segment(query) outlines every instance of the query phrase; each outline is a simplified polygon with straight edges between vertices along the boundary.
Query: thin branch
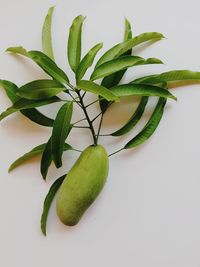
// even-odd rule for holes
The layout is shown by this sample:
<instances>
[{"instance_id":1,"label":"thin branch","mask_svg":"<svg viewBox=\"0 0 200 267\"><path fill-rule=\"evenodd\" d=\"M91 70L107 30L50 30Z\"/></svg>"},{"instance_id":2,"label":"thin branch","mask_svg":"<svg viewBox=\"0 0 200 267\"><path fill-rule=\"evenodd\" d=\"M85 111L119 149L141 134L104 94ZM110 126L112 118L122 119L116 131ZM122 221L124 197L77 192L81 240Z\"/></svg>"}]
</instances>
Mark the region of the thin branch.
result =
<instances>
[{"instance_id":1,"label":"thin branch","mask_svg":"<svg viewBox=\"0 0 200 267\"><path fill-rule=\"evenodd\" d=\"M93 126L92 121L90 119L86 109L81 95L79 90L76 90L76 92L79 97L80 103L82 107L84 113L88 122L93 138L95 146L97 144L97 140L95 132Z\"/></svg>"},{"instance_id":2,"label":"thin branch","mask_svg":"<svg viewBox=\"0 0 200 267\"><path fill-rule=\"evenodd\" d=\"M98 130L97 135L97 143L98 141L100 132L103 120L103 115L102 113L101 117Z\"/></svg>"},{"instance_id":3,"label":"thin branch","mask_svg":"<svg viewBox=\"0 0 200 267\"><path fill-rule=\"evenodd\" d=\"M94 101L85 106L85 108L87 108L92 105L96 103L97 102L99 102L99 99L98 99Z\"/></svg>"},{"instance_id":4,"label":"thin branch","mask_svg":"<svg viewBox=\"0 0 200 267\"><path fill-rule=\"evenodd\" d=\"M90 127L88 126L73 126L73 128L81 128L90 129Z\"/></svg>"},{"instance_id":5,"label":"thin branch","mask_svg":"<svg viewBox=\"0 0 200 267\"><path fill-rule=\"evenodd\" d=\"M79 100L78 102L75 97L69 92L70 97L74 100L75 103L79 105L79 107L81 107L82 109L80 102L79 104Z\"/></svg>"},{"instance_id":6,"label":"thin branch","mask_svg":"<svg viewBox=\"0 0 200 267\"><path fill-rule=\"evenodd\" d=\"M102 113L101 111L97 116L93 118L91 122L93 123Z\"/></svg>"},{"instance_id":7,"label":"thin branch","mask_svg":"<svg viewBox=\"0 0 200 267\"><path fill-rule=\"evenodd\" d=\"M88 119L84 118L82 119L81 119L73 123L73 125L79 124L78 123Z\"/></svg>"},{"instance_id":8,"label":"thin branch","mask_svg":"<svg viewBox=\"0 0 200 267\"><path fill-rule=\"evenodd\" d=\"M122 148L108 155L108 157L112 157L111 156L120 152L125 148Z\"/></svg>"}]
</instances>

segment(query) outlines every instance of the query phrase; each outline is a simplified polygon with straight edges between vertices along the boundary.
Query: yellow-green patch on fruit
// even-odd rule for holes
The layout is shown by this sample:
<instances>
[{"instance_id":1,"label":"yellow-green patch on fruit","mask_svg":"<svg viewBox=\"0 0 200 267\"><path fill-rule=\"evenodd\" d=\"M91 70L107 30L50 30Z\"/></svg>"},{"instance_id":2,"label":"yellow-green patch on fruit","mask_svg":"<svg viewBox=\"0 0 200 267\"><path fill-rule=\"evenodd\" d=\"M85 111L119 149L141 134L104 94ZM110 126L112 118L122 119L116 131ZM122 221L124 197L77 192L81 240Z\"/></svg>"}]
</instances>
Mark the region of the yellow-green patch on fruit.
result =
<instances>
[{"instance_id":1,"label":"yellow-green patch on fruit","mask_svg":"<svg viewBox=\"0 0 200 267\"><path fill-rule=\"evenodd\" d=\"M83 151L78 159L75 163L63 182L58 193L56 206L57 210L57 214L61 221L65 224L71 226L76 225L79 221L83 214L89 207L94 201L101 191L105 183L108 174L109 164L108 156L106 151L103 146L99 145L94 146L89 146Z\"/></svg>"}]
</instances>

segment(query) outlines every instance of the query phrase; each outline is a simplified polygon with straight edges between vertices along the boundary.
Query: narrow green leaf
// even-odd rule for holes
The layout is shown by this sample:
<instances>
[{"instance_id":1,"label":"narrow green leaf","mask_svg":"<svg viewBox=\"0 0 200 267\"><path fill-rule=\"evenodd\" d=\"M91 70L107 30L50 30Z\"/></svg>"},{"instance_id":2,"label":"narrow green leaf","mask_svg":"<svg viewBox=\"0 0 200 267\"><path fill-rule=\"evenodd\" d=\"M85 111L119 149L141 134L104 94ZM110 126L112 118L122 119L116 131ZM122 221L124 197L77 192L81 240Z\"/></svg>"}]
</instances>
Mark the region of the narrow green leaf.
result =
<instances>
[{"instance_id":1,"label":"narrow green leaf","mask_svg":"<svg viewBox=\"0 0 200 267\"><path fill-rule=\"evenodd\" d=\"M46 146L46 143L42 144L38 146L37 146L30 151L26 153L13 162L10 166L8 170L8 172L10 172L14 169L22 164L27 160L34 157L34 156L39 155L43 153ZM69 144L65 143L64 146L64 151L70 150L74 150L73 149Z\"/></svg>"},{"instance_id":2,"label":"narrow green leaf","mask_svg":"<svg viewBox=\"0 0 200 267\"><path fill-rule=\"evenodd\" d=\"M51 33L52 17L54 9L54 7L50 7L46 16L44 22L42 30L42 44L43 52L53 60L54 60L54 57L52 45L52 35Z\"/></svg>"},{"instance_id":3,"label":"narrow green leaf","mask_svg":"<svg viewBox=\"0 0 200 267\"><path fill-rule=\"evenodd\" d=\"M109 75L117 72L121 70L127 69L127 68L139 65L154 64L164 64L159 59L153 58L146 59L146 60L140 57L136 56L124 56L107 62L101 65L97 68L96 68L92 74L90 79L92 80L96 80Z\"/></svg>"},{"instance_id":4,"label":"narrow green leaf","mask_svg":"<svg viewBox=\"0 0 200 267\"><path fill-rule=\"evenodd\" d=\"M97 63L95 68L99 67L102 64L114 59L115 58L117 58L122 55L126 52L130 50L132 48L140 44L145 42L154 40L156 41L161 39L165 37L160 33L154 32L147 32L149 33L144 33L137 36L129 40L122 43L116 45L109 50L101 57Z\"/></svg>"},{"instance_id":5,"label":"narrow green leaf","mask_svg":"<svg viewBox=\"0 0 200 267\"><path fill-rule=\"evenodd\" d=\"M28 54L29 58L30 58L37 64L48 74L54 79L62 84L67 84L69 81L68 77L63 70L58 67L56 63L43 53L39 51L29 51Z\"/></svg>"},{"instance_id":6,"label":"narrow green leaf","mask_svg":"<svg viewBox=\"0 0 200 267\"><path fill-rule=\"evenodd\" d=\"M22 55L28 57L28 53L26 49L25 50L22 46L18 46L16 47L10 47L6 49L6 52L10 52Z\"/></svg>"},{"instance_id":7,"label":"narrow green leaf","mask_svg":"<svg viewBox=\"0 0 200 267\"><path fill-rule=\"evenodd\" d=\"M78 66L76 73L76 80L79 81L81 80L89 67L92 66L94 60L96 55L101 48L103 47L103 43L98 43L100 44L95 45L85 56L81 61L79 65Z\"/></svg>"},{"instance_id":8,"label":"narrow green leaf","mask_svg":"<svg viewBox=\"0 0 200 267\"><path fill-rule=\"evenodd\" d=\"M161 87L149 85L139 84L123 84L125 85L121 85L114 87L111 89L113 93L119 97L132 96L157 96L167 98L171 98L175 100L177 100L175 96L171 94L168 90L164 89Z\"/></svg>"},{"instance_id":9,"label":"narrow green leaf","mask_svg":"<svg viewBox=\"0 0 200 267\"><path fill-rule=\"evenodd\" d=\"M47 219L50 207L55 196L55 195L60 187L67 174L66 174L62 176L55 181L50 188L50 189L44 201L43 208L43 210L41 218L41 229L42 233L46 236L46 229Z\"/></svg>"},{"instance_id":10,"label":"narrow green leaf","mask_svg":"<svg viewBox=\"0 0 200 267\"><path fill-rule=\"evenodd\" d=\"M143 114L148 101L148 97L142 97L139 104L137 108L133 114L130 118L125 125L118 130L110 134L110 135L115 136L121 136L127 133L132 130L139 121Z\"/></svg>"},{"instance_id":11,"label":"narrow green leaf","mask_svg":"<svg viewBox=\"0 0 200 267\"><path fill-rule=\"evenodd\" d=\"M159 74L142 77L131 82L133 83L137 83L152 84L158 84L164 82L185 81L183 80L200 80L200 72L196 72L188 70L176 70L172 71L166 72Z\"/></svg>"},{"instance_id":12,"label":"narrow green leaf","mask_svg":"<svg viewBox=\"0 0 200 267\"><path fill-rule=\"evenodd\" d=\"M11 47L6 50L6 51L18 54L29 58L32 60L39 66L49 75L54 79L59 82L63 84L67 84L69 81L68 77L67 76L63 70L59 68L55 62L49 57L40 51L35 51L37 50L31 51L29 51L29 52L22 47Z\"/></svg>"},{"instance_id":13,"label":"narrow green leaf","mask_svg":"<svg viewBox=\"0 0 200 267\"><path fill-rule=\"evenodd\" d=\"M61 101L62 100L57 97L52 97L52 98L41 100L33 100L23 99L23 98L14 103L14 104L5 111L4 112L0 114L0 121L9 115L18 111L20 111L26 109L30 109L36 107L38 107L46 105L57 102Z\"/></svg>"},{"instance_id":14,"label":"narrow green leaf","mask_svg":"<svg viewBox=\"0 0 200 267\"><path fill-rule=\"evenodd\" d=\"M27 160L33 157L42 153L43 152L46 145L46 143L39 145L34 148L30 151L26 153L13 162L10 166L8 170L8 172L10 172L17 167Z\"/></svg>"},{"instance_id":15,"label":"narrow green leaf","mask_svg":"<svg viewBox=\"0 0 200 267\"><path fill-rule=\"evenodd\" d=\"M65 86L64 86L56 81L54 80L35 80L20 87L17 93L17 95L23 98L29 99L33 100L31 99L37 100L50 98L54 96L55 96L61 92L66 90Z\"/></svg>"},{"instance_id":16,"label":"narrow green leaf","mask_svg":"<svg viewBox=\"0 0 200 267\"><path fill-rule=\"evenodd\" d=\"M127 70L128 69L123 69L125 70L122 70L107 76L102 79L101 85L109 89L110 88L115 86L119 84L119 83L123 77ZM130 22L126 19L125 20L125 27L124 38L124 42L128 40L132 39L132 31ZM101 100L99 101L100 107L103 113L106 111L109 105L109 102L106 100ZM120 56L131 55L132 53L132 49L131 49L122 55Z\"/></svg>"},{"instance_id":17,"label":"narrow green leaf","mask_svg":"<svg viewBox=\"0 0 200 267\"><path fill-rule=\"evenodd\" d=\"M3 87L6 93L6 94L11 101L13 103L14 103L20 99L20 97L16 95L16 93L18 89L17 85L9 81L5 80L0 80L0 86Z\"/></svg>"},{"instance_id":18,"label":"narrow green leaf","mask_svg":"<svg viewBox=\"0 0 200 267\"><path fill-rule=\"evenodd\" d=\"M36 109L32 108L33 109L21 110L21 112L24 116L28 118L32 121L40 125L48 127L52 127L53 125L54 120L45 116ZM13 103L14 103L20 99L21 99L20 97L16 95L18 88L15 84L9 81L4 80L0 80L0 84L5 90L8 97L11 101Z\"/></svg>"},{"instance_id":19,"label":"narrow green leaf","mask_svg":"<svg viewBox=\"0 0 200 267\"><path fill-rule=\"evenodd\" d=\"M126 17L125 19L125 28L124 37L124 41L126 41L132 39L132 30L131 25L128 19Z\"/></svg>"},{"instance_id":20,"label":"narrow green leaf","mask_svg":"<svg viewBox=\"0 0 200 267\"><path fill-rule=\"evenodd\" d=\"M30 119L32 121L42 126L48 127L52 127L54 122L54 120L46 116L40 112L36 109L32 108L32 109L21 110L20 112L26 117Z\"/></svg>"},{"instance_id":21,"label":"narrow green leaf","mask_svg":"<svg viewBox=\"0 0 200 267\"><path fill-rule=\"evenodd\" d=\"M62 156L64 148L64 144L67 137L69 133L70 128L70 124L73 110L73 102L70 102L63 105L58 112L54 122L52 133L51 142L51 148L53 160L57 168L61 167L62 165Z\"/></svg>"},{"instance_id":22,"label":"narrow green leaf","mask_svg":"<svg viewBox=\"0 0 200 267\"><path fill-rule=\"evenodd\" d=\"M156 107L149 121L148 122L139 134L138 134L131 140L125 145L124 149L128 149L133 148L140 145L150 138L151 136L155 131L158 126L161 119L163 115L165 105L167 100L162 98L160 98Z\"/></svg>"},{"instance_id":23,"label":"narrow green leaf","mask_svg":"<svg viewBox=\"0 0 200 267\"><path fill-rule=\"evenodd\" d=\"M119 99L116 95L106 88L91 81L81 80L82 81L78 82L77 87L85 91L86 91L99 95L103 97L107 100L112 101L118 101Z\"/></svg>"},{"instance_id":24,"label":"narrow green leaf","mask_svg":"<svg viewBox=\"0 0 200 267\"><path fill-rule=\"evenodd\" d=\"M68 40L68 58L69 64L71 68L75 73L76 71L78 66L80 62L81 54L81 40L82 30L82 26L84 19L84 18L81 14L74 19L70 28Z\"/></svg>"},{"instance_id":25,"label":"narrow green leaf","mask_svg":"<svg viewBox=\"0 0 200 267\"><path fill-rule=\"evenodd\" d=\"M46 179L47 173L52 161L52 157L51 142L51 138L50 138L47 143L42 154L42 156L40 164L40 171L42 176L45 181Z\"/></svg>"}]
</instances>

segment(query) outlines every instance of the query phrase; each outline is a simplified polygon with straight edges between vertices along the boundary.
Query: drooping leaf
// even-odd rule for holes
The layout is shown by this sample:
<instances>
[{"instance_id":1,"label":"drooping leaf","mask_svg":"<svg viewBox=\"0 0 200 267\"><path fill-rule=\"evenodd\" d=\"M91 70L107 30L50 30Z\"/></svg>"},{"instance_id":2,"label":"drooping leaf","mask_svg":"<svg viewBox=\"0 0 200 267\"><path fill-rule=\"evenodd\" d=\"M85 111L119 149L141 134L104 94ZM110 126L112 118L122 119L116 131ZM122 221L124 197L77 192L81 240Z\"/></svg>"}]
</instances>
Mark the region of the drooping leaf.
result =
<instances>
[{"instance_id":1,"label":"drooping leaf","mask_svg":"<svg viewBox=\"0 0 200 267\"><path fill-rule=\"evenodd\" d=\"M27 109L31 109L35 107L38 107L46 105L57 102L61 101L62 100L57 97L52 97L52 98L41 100L34 100L24 99L22 98L16 102L10 107L7 110L0 114L0 121L6 117L10 115L15 112Z\"/></svg>"},{"instance_id":2,"label":"drooping leaf","mask_svg":"<svg viewBox=\"0 0 200 267\"><path fill-rule=\"evenodd\" d=\"M67 174L66 174L62 176L55 181L50 188L49 192L48 192L44 201L43 208L43 210L41 218L41 229L42 233L46 236L46 229L47 219L50 207L55 196L55 195L60 187Z\"/></svg>"},{"instance_id":3,"label":"drooping leaf","mask_svg":"<svg viewBox=\"0 0 200 267\"><path fill-rule=\"evenodd\" d=\"M53 159L52 158L51 141L51 137L46 144L46 145L42 154L42 156L40 164L40 171L42 176L45 181L46 179L46 178L48 171L49 168Z\"/></svg>"},{"instance_id":4,"label":"drooping leaf","mask_svg":"<svg viewBox=\"0 0 200 267\"><path fill-rule=\"evenodd\" d=\"M23 98L29 99L32 100L38 100L50 98L54 96L55 96L61 92L66 90L65 86L54 80L35 80L20 87L17 93L17 95Z\"/></svg>"},{"instance_id":5,"label":"drooping leaf","mask_svg":"<svg viewBox=\"0 0 200 267\"><path fill-rule=\"evenodd\" d=\"M90 79L92 80L96 80L109 75L128 68L133 66L151 64L162 64L164 63L160 60L156 58L152 58L146 59L146 60L140 57L136 56L124 56L107 62L101 65L97 68L96 68L92 74Z\"/></svg>"},{"instance_id":6,"label":"drooping leaf","mask_svg":"<svg viewBox=\"0 0 200 267\"><path fill-rule=\"evenodd\" d=\"M68 77L63 70L58 67L56 63L43 53L39 51L29 51L28 54L31 59L37 64L48 74L54 79L62 84L67 84L69 81Z\"/></svg>"},{"instance_id":7,"label":"drooping leaf","mask_svg":"<svg viewBox=\"0 0 200 267\"><path fill-rule=\"evenodd\" d=\"M107 100L112 101L117 101L119 100L117 96L109 90L106 88L91 81L81 80L82 81L78 82L77 87L85 91L86 91L99 95L103 97Z\"/></svg>"},{"instance_id":8,"label":"drooping leaf","mask_svg":"<svg viewBox=\"0 0 200 267\"><path fill-rule=\"evenodd\" d=\"M47 117L40 112L36 109L32 108L32 109L25 110L21 110L21 112L24 116L28 118L32 121L43 126L52 127L53 125L54 120L50 118ZM15 84L9 81L4 80L0 80L0 84L5 90L8 97L11 101L13 103L14 103L20 99L20 97L16 95L18 88Z\"/></svg>"},{"instance_id":9,"label":"drooping leaf","mask_svg":"<svg viewBox=\"0 0 200 267\"><path fill-rule=\"evenodd\" d=\"M139 134L138 134L124 146L124 149L128 149L133 148L140 145L150 138L151 136L155 131L158 126L161 119L163 115L165 105L167 100L162 98L160 98L152 115L148 122Z\"/></svg>"},{"instance_id":10,"label":"drooping leaf","mask_svg":"<svg viewBox=\"0 0 200 267\"><path fill-rule=\"evenodd\" d=\"M158 84L164 82L185 81L183 80L200 80L200 72L196 72L188 70L176 70L172 71L166 72L160 74L152 75L143 77L132 81L133 83L152 84Z\"/></svg>"},{"instance_id":11,"label":"drooping leaf","mask_svg":"<svg viewBox=\"0 0 200 267\"><path fill-rule=\"evenodd\" d=\"M76 80L79 81L82 79L88 68L92 65L96 55L101 48L103 47L103 43L98 43L100 44L95 45L85 56L81 61L79 65L78 66L76 73Z\"/></svg>"},{"instance_id":12,"label":"drooping leaf","mask_svg":"<svg viewBox=\"0 0 200 267\"><path fill-rule=\"evenodd\" d=\"M111 89L113 93L119 97L134 96L157 96L167 98L171 98L175 100L177 100L175 96L171 94L168 90L164 89L161 87L149 85L139 84L126 84L122 85L116 86Z\"/></svg>"},{"instance_id":13,"label":"drooping leaf","mask_svg":"<svg viewBox=\"0 0 200 267\"><path fill-rule=\"evenodd\" d=\"M127 133L133 129L134 127L139 121L143 114L148 101L148 97L142 97L139 104L137 108L133 114L130 118L125 125L118 130L110 134L110 135L115 136L121 136Z\"/></svg>"},{"instance_id":14,"label":"drooping leaf","mask_svg":"<svg viewBox=\"0 0 200 267\"><path fill-rule=\"evenodd\" d=\"M81 54L81 40L82 30L82 26L84 19L84 18L81 14L74 19L70 28L68 40L68 58L69 64L71 68L75 73L76 71L78 66L80 62Z\"/></svg>"},{"instance_id":15,"label":"drooping leaf","mask_svg":"<svg viewBox=\"0 0 200 267\"><path fill-rule=\"evenodd\" d=\"M42 144L38 146L37 146L30 151L26 153L13 162L10 166L8 170L8 172L10 172L14 169L22 164L27 160L34 157L34 156L39 155L43 153L46 146L46 143ZM74 150L73 149L69 144L65 143L64 146L64 151L70 150Z\"/></svg>"},{"instance_id":16,"label":"drooping leaf","mask_svg":"<svg viewBox=\"0 0 200 267\"><path fill-rule=\"evenodd\" d=\"M57 168L61 167L62 165L62 153L63 155L65 141L69 133L70 129L70 124L72 115L73 107L73 102L68 102L63 105L58 112L54 122L53 127L51 141L52 158Z\"/></svg>"},{"instance_id":17,"label":"drooping leaf","mask_svg":"<svg viewBox=\"0 0 200 267\"><path fill-rule=\"evenodd\" d=\"M6 51L18 54L24 56L31 59L32 60L39 66L49 75L54 79L59 82L63 84L67 84L69 81L68 77L67 76L63 70L59 68L55 62L49 57L40 51L35 51L37 50L31 51L28 52L28 51L22 47L11 47L6 50Z\"/></svg>"},{"instance_id":18,"label":"drooping leaf","mask_svg":"<svg viewBox=\"0 0 200 267\"><path fill-rule=\"evenodd\" d=\"M115 86L119 84L119 83L123 77L127 70L125 69L123 70L122 70L107 76L102 79L101 85L107 88L110 88ZM126 19L125 20L125 27L124 38L124 42L128 40L132 39L132 31L130 22ZM104 113L107 109L109 105L109 103L108 101L103 99L99 101L100 107L102 112ZM131 55L132 53L132 49L131 49L122 55L120 56Z\"/></svg>"},{"instance_id":19,"label":"drooping leaf","mask_svg":"<svg viewBox=\"0 0 200 267\"><path fill-rule=\"evenodd\" d=\"M8 172L10 172L17 167L27 160L33 157L42 153L43 152L46 145L46 143L39 145L34 148L30 151L26 153L13 162L10 166L8 170Z\"/></svg>"},{"instance_id":20,"label":"drooping leaf","mask_svg":"<svg viewBox=\"0 0 200 267\"><path fill-rule=\"evenodd\" d=\"M52 127L54 122L54 120L46 116L40 112L36 109L35 109L31 108L33 109L21 110L21 112L24 116L28 118L32 121L42 126L48 127Z\"/></svg>"},{"instance_id":21,"label":"drooping leaf","mask_svg":"<svg viewBox=\"0 0 200 267\"><path fill-rule=\"evenodd\" d=\"M122 43L116 45L106 52L99 60L96 65L96 68L105 63L124 54L124 53L128 51L132 48L142 43L149 41L156 40L154 41L164 38L164 37L161 33L153 32L147 32L149 33L144 33L137 36L129 40Z\"/></svg>"},{"instance_id":22,"label":"drooping leaf","mask_svg":"<svg viewBox=\"0 0 200 267\"><path fill-rule=\"evenodd\" d=\"M46 16L44 22L42 30L42 46L43 52L53 60L54 60L54 55L52 45L52 35L51 33L52 17L54 9L54 7L50 7Z\"/></svg>"}]
</instances>

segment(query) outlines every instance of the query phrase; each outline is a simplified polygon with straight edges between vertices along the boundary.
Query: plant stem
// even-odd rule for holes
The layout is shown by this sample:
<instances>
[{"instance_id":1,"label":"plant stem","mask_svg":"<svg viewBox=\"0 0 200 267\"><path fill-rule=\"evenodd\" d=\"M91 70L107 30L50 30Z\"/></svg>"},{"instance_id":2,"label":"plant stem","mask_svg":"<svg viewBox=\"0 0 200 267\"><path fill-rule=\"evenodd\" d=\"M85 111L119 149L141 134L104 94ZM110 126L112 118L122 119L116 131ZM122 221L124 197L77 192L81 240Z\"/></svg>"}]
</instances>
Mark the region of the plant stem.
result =
<instances>
[{"instance_id":1,"label":"plant stem","mask_svg":"<svg viewBox=\"0 0 200 267\"><path fill-rule=\"evenodd\" d=\"M98 140L101 128L103 120L103 113L102 113L100 121L98 130L97 135L97 143L98 141Z\"/></svg>"},{"instance_id":2,"label":"plant stem","mask_svg":"<svg viewBox=\"0 0 200 267\"><path fill-rule=\"evenodd\" d=\"M93 125L91 120L90 119L86 109L81 95L79 90L76 90L76 92L79 97L80 103L82 107L84 113L88 122L89 126L90 129L93 137L94 144L97 145L97 140Z\"/></svg>"},{"instance_id":3,"label":"plant stem","mask_svg":"<svg viewBox=\"0 0 200 267\"><path fill-rule=\"evenodd\" d=\"M111 156L120 152L125 148L122 148L108 155L108 157L112 157Z\"/></svg>"},{"instance_id":4,"label":"plant stem","mask_svg":"<svg viewBox=\"0 0 200 267\"><path fill-rule=\"evenodd\" d=\"M92 105L99 101L98 99L94 101L85 106L85 108L87 108Z\"/></svg>"},{"instance_id":5,"label":"plant stem","mask_svg":"<svg viewBox=\"0 0 200 267\"><path fill-rule=\"evenodd\" d=\"M102 113L101 111L97 116L93 118L91 122L93 123Z\"/></svg>"},{"instance_id":6,"label":"plant stem","mask_svg":"<svg viewBox=\"0 0 200 267\"><path fill-rule=\"evenodd\" d=\"M68 92L70 96L73 100L75 103L79 105L80 108L81 106L80 104L73 95L69 92Z\"/></svg>"},{"instance_id":7,"label":"plant stem","mask_svg":"<svg viewBox=\"0 0 200 267\"><path fill-rule=\"evenodd\" d=\"M78 124L78 123L83 121L87 119L86 118L82 118L84 119L81 119L77 121L74 123L72 124L74 125Z\"/></svg>"},{"instance_id":8,"label":"plant stem","mask_svg":"<svg viewBox=\"0 0 200 267\"><path fill-rule=\"evenodd\" d=\"M89 126L73 126L73 128L82 128L89 129L87 128L91 129L90 128Z\"/></svg>"}]
</instances>

